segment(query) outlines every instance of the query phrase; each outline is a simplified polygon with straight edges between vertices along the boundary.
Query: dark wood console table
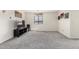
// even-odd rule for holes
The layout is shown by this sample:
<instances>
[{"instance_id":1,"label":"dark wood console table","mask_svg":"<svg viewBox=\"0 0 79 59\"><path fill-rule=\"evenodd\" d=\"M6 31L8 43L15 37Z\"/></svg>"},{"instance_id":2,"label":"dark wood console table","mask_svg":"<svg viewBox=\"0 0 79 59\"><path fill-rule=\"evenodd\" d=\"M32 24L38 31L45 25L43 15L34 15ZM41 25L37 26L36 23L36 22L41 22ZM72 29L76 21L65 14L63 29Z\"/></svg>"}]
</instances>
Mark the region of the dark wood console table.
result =
<instances>
[{"instance_id":1,"label":"dark wood console table","mask_svg":"<svg viewBox=\"0 0 79 59\"><path fill-rule=\"evenodd\" d=\"M14 29L14 37L18 37L26 32L27 32L27 28L25 27L20 28Z\"/></svg>"}]
</instances>

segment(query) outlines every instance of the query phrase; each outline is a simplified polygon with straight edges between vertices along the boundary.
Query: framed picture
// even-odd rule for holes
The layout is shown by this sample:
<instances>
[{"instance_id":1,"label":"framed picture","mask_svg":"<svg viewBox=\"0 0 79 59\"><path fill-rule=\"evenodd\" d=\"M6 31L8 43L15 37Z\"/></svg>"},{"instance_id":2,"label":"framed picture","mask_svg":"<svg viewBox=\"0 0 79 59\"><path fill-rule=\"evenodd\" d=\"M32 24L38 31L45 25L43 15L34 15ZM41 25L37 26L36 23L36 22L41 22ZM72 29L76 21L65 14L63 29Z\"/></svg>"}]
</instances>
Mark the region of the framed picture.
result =
<instances>
[{"instance_id":1,"label":"framed picture","mask_svg":"<svg viewBox=\"0 0 79 59\"><path fill-rule=\"evenodd\" d=\"M22 18L22 13L21 13L17 11L15 11L15 17Z\"/></svg>"},{"instance_id":2,"label":"framed picture","mask_svg":"<svg viewBox=\"0 0 79 59\"><path fill-rule=\"evenodd\" d=\"M69 12L65 13L65 17L66 19L69 18L69 13L67 13Z\"/></svg>"},{"instance_id":3,"label":"framed picture","mask_svg":"<svg viewBox=\"0 0 79 59\"><path fill-rule=\"evenodd\" d=\"M60 16L60 18L64 18L64 13L61 13Z\"/></svg>"}]
</instances>

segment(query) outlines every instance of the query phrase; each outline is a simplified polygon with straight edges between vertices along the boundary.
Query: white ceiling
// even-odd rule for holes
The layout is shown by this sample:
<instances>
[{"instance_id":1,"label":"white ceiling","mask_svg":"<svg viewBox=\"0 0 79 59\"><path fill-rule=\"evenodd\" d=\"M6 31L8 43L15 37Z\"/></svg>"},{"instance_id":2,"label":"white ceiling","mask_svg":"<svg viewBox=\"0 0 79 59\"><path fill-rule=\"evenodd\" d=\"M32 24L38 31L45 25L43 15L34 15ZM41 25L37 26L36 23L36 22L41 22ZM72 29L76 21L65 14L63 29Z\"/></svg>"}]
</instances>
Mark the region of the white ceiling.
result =
<instances>
[{"instance_id":1,"label":"white ceiling","mask_svg":"<svg viewBox=\"0 0 79 59\"><path fill-rule=\"evenodd\" d=\"M29 12L57 12L57 10L24 10L22 11Z\"/></svg>"}]
</instances>

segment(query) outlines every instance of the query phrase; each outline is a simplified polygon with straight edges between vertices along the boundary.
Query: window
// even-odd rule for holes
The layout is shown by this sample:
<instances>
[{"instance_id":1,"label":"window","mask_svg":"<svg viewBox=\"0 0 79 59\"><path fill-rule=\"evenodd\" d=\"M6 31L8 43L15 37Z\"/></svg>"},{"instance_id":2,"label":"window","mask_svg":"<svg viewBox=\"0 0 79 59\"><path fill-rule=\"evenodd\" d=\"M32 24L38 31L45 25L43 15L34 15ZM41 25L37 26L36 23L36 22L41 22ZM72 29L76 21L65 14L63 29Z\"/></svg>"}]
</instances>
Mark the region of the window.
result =
<instances>
[{"instance_id":1,"label":"window","mask_svg":"<svg viewBox=\"0 0 79 59\"><path fill-rule=\"evenodd\" d=\"M34 17L34 24L43 24L43 15L41 14L36 14Z\"/></svg>"}]
</instances>

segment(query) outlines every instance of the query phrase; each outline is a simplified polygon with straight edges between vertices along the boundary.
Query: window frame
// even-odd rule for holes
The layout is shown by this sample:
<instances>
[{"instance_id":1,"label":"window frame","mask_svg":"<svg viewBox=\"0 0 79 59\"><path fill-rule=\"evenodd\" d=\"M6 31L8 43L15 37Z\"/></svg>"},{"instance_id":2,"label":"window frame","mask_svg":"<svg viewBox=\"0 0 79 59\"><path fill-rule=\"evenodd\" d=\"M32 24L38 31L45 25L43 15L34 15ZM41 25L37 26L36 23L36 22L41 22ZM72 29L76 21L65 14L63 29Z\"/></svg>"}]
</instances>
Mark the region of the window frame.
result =
<instances>
[{"instance_id":1,"label":"window frame","mask_svg":"<svg viewBox=\"0 0 79 59\"><path fill-rule=\"evenodd\" d=\"M34 15L34 24L43 24L43 15ZM37 20L36 20L36 17L37 17ZM40 17L42 17L40 18ZM41 20L40 19L41 19Z\"/></svg>"}]
</instances>

